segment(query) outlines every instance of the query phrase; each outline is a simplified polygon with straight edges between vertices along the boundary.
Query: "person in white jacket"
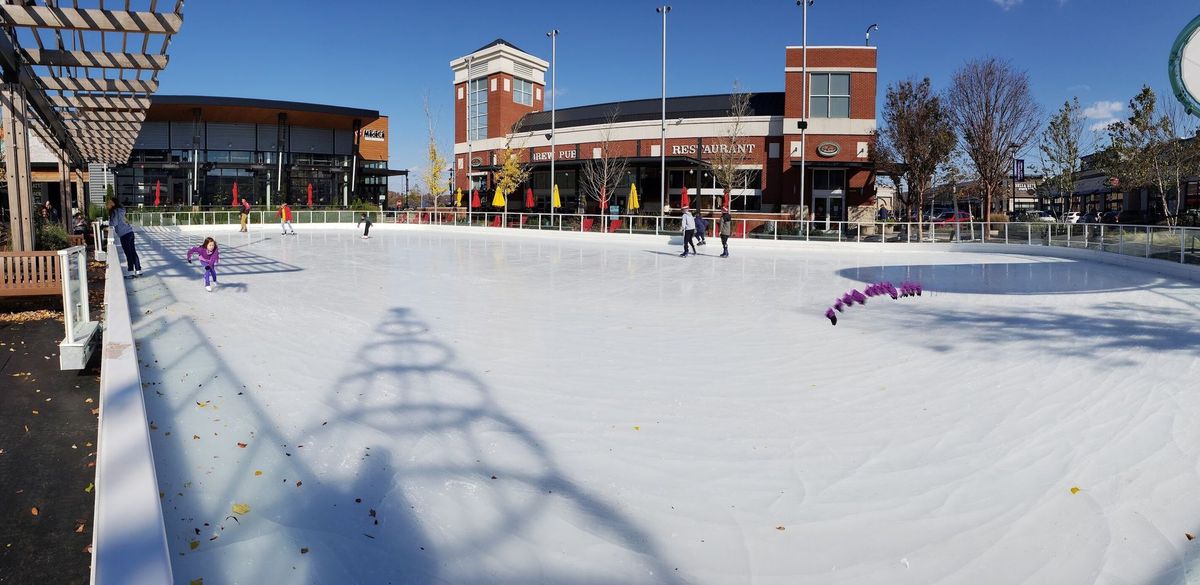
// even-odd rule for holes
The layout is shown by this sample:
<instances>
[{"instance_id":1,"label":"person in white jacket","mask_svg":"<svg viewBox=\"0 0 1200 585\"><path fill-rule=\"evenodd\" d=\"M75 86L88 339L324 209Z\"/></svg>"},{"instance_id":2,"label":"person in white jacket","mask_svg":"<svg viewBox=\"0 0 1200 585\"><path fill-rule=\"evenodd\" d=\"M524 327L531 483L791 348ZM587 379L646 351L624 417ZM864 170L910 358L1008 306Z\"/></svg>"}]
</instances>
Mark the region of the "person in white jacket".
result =
<instances>
[{"instance_id":1,"label":"person in white jacket","mask_svg":"<svg viewBox=\"0 0 1200 585\"><path fill-rule=\"evenodd\" d=\"M679 255L685 258L688 254L689 245L693 254L697 253L693 239L695 235L696 224L694 219L689 210L685 208L682 216L683 246L683 253Z\"/></svg>"}]
</instances>

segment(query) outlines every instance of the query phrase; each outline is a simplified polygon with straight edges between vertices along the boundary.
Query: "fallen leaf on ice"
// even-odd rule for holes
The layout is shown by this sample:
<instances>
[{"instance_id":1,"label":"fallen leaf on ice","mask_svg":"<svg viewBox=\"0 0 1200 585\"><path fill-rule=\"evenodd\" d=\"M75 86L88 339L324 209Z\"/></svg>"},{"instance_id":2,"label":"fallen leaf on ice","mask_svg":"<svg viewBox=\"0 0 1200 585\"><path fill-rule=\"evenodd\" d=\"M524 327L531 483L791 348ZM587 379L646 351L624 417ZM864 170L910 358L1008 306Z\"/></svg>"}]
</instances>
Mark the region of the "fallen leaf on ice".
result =
<instances>
[{"instance_id":1,"label":"fallen leaf on ice","mask_svg":"<svg viewBox=\"0 0 1200 585\"><path fill-rule=\"evenodd\" d=\"M194 434L193 437L194 440L197 440L201 438L199 436Z\"/></svg>"},{"instance_id":2,"label":"fallen leaf on ice","mask_svg":"<svg viewBox=\"0 0 1200 585\"><path fill-rule=\"evenodd\" d=\"M263 472L260 470L256 470L254 474L256 477L259 476L263 475Z\"/></svg>"},{"instance_id":3,"label":"fallen leaf on ice","mask_svg":"<svg viewBox=\"0 0 1200 585\"><path fill-rule=\"evenodd\" d=\"M309 551L310 550L306 547L302 547L300 550L300 553L303 554L307 554Z\"/></svg>"},{"instance_id":4,"label":"fallen leaf on ice","mask_svg":"<svg viewBox=\"0 0 1200 585\"><path fill-rule=\"evenodd\" d=\"M87 487L83 490L87 493L91 493L94 488L94 484L93 483L89 483Z\"/></svg>"},{"instance_id":5,"label":"fallen leaf on ice","mask_svg":"<svg viewBox=\"0 0 1200 585\"><path fill-rule=\"evenodd\" d=\"M83 521L77 520L74 532L77 533L83 533L85 529L86 523Z\"/></svg>"},{"instance_id":6,"label":"fallen leaf on ice","mask_svg":"<svg viewBox=\"0 0 1200 585\"><path fill-rule=\"evenodd\" d=\"M1078 487L1072 487L1071 486L1070 491L1073 495L1076 494L1082 490Z\"/></svg>"},{"instance_id":7,"label":"fallen leaf on ice","mask_svg":"<svg viewBox=\"0 0 1200 585\"><path fill-rule=\"evenodd\" d=\"M245 443L238 442L237 445L239 448L243 448L243 449L247 447L247 444Z\"/></svg>"},{"instance_id":8,"label":"fallen leaf on ice","mask_svg":"<svg viewBox=\"0 0 1200 585\"><path fill-rule=\"evenodd\" d=\"M635 426L632 428L636 431L640 431L640 426Z\"/></svg>"},{"instance_id":9,"label":"fallen leaf on ice","mask_svg":"<svg viewBox=\"0 0 1200 585\"><path fill-rule=\"evenodd\" d=\"M200 546L200 542L198 540L194 540L189 542L189 546L190 550L195 550Z\"/></svg>"},{"instance_id":10,"label":"fallen leaf on ice","mask_svg":"<svg viewBox=\"0 0 1200 585\"><path fill-rule=\"evenodd\" d=\"M1185 533L1185 535L1189 541L1192 540L1194 540L1196 538L1194 534L1190 533Z\"/></svg>"},{"instance_id":11,"label":"fallen leaf on ice","mask_svg":"<svg viewBox=\"0 0 1200 585\"><path fill-rule=\"evenodd\" d=\"M776 527L776 530L781 531L787 530L786 529L785 527L781 525Z\"/></svg>"},{"instance_id":12,"label":"fallen leaf on ice","mask_svg":"<svg viewBox=\"0 0 1200 585\"><path fill-rule=\"evenodd\" d=\"M240 503L236 503L232 505L232 511L234 514L243 515L250 513L250 507L248 504Z\"/></svg>"},{"instance_id":13,"label":"fallen leaf on ice","mask_svg":"<svg viewBox=\"0 0 1200 585\"><path fill-rule=\"evenodd\" d=\"M198 579L191 580L189 585L203 585L203 578L198 578Z\"/></svg>"}]
</instances>

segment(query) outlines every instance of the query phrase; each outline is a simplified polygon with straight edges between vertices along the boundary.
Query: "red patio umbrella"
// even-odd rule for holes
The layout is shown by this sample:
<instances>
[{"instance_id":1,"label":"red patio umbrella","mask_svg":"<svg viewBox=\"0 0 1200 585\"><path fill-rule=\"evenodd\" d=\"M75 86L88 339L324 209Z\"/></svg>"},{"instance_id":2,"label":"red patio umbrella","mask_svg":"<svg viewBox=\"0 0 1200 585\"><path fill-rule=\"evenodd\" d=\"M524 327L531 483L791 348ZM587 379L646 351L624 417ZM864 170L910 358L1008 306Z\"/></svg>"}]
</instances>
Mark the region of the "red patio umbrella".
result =
<instances>
[{"instance_id":1,"label":"red patio umbrella","mask_svg":"<svg viewBox=\"0 0 1200 585\"><path fill-rule=\"evenodd\" d=\"M312 208L313 202L313 188L311 183L308 183L307 188L307 206Z\"/></svg>"},{"instance_id":2,"label":"red patio umbrella","mask_svg":"<svg viewBox=\"0 0 1200 585\"><path fill-rule=\"evenodd\" d=\"M161 189L160 186L160 181L156 179L155 192L155 196L154 205L158 207L161 203L160 194Z\"/></svg>"},{"instance_id":3,"label":"red patio umbrella","mask_svg":"<svg viewBox=\"0 0 1200 585\"><path fill-rule=\"evenodd\" d=\"M238 206L239 203L238 188L237 182L235 181L232 188L232 194L233 200L232 202L233 206Z\"/></svg>"},{"instance_id":4,"label":"red patio umbrella","mask_svg":"<svg viewBox=\"0 0 1200 585\"><path fill-rule=\"evenodd\" d=\"M470 203L470 207L475 208L480 207L481 204L479 195L478 190L472 190L472 193Z\"/></svg>"},{"instance_id":5,"label":"red patio umbrella","mask_svg":"<svg viewBox=\"0 0 1200 585\"><path fill-rule=\"evenodd\" d=\"M680 207L684 209L690 207L690 202L688 194L687 187L683 186L681 194L681 202Z\"/></svg>"},{"instance_id":6,"label":"red patio umbrella","mask_svg":"<svg viewBox=\"0 0 1200 585\"><path fill-rule=\"evenodd\" d=\"M727 189L724 190L723 208L728 209L730 206L731 200L730 191Z\"/></svg>"},{"instance_id":7,"label":"red patio umbrella","mask_svg":"<svg viewBox=\"0 0 1200 585\"><path fill-rule=\"evenodd\" d=\"M531 187L528 187L526 194L526 209L532 209L535 205L535 200L533 191Z\"/></svg>"}]
</instances>

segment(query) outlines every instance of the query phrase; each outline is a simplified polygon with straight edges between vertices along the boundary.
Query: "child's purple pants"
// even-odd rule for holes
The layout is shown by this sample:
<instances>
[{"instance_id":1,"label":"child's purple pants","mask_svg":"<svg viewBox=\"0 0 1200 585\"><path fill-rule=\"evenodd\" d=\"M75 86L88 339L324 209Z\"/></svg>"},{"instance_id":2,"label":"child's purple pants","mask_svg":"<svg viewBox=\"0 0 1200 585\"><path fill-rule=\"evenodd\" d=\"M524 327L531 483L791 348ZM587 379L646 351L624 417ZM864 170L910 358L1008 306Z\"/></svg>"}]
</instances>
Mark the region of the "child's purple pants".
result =
<instances>
[{"instance_id":1,"label":"child's purple pants","mask_svg":"<svg viewBox=\"0 0 1200 585\"><path fill-rule=\"evenodd\" d=\"M211 282L215 283L217 280L215 271L215 267L209 266L204 266L204 280L205 286L210 286L210 275L211 277Z\"/></svg>"}]
</instances>

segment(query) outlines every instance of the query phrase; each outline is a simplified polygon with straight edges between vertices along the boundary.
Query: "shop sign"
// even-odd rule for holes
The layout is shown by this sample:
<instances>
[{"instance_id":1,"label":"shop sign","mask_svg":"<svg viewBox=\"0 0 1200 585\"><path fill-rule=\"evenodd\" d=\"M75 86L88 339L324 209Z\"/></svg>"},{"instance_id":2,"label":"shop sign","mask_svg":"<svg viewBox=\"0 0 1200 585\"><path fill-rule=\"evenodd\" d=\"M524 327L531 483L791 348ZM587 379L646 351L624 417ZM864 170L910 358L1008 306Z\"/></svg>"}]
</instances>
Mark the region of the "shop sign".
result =
<instances>
[{"instance_id":1,"label":"shop sign","mask_svg":"<svg viewBox=\"0 0 1200 585\"><path fill-rule=\"evenodd\" d=\"M577 159L577 150L572 149L570 150L559 150L557 158L559 160L572 160ZM544 152L533 152L533 162L547 161L551 160L551 151L546 151Z\"/></svg>"},{"instance_id":2,"label":"shop sign","mask_svg":"<svg viewBox=\"0 0 1200 585\"><path fill-rule=\"evenodd\" d=\"M363 131L364 139L370 141L385 141L386 139L385 131L377 129L367 129Z\"/></svg>"},{"instance_id":3,"label":"shop sign","mask_svg":"<svg viewBox=\"0 0 1200 585\"><path fill-rule=\"evenodd\" d=\"M754 154L756 144L741 144L731 145L727 143L721 143L719 144L705 144L699 147L695 144L677 145L672 145L672 156L694 156L698 153L703 155L726 154Z\"/></svg>"},{"instance_id":4,"label":"shop sign","mask_svg":"<svg viewBox=\"0 0 1200 585\"><path fill-rule=\"evenodd\" d=\"M483 162L482 158L478 157L473 157L471 160L471 166L472 168L482 166Z\"/></svg>"},{"instance_id":5,"label":"shop sign","mask_svg":"<svg viewBox=\"0 0 1200 585\"><path fill-rule=\"evenodd\" d=\"M817 146L817 154L823 157L833 157L840 153L841 149L840 145L835 142L823 142Z\"/></svg>"}]
</instances>

